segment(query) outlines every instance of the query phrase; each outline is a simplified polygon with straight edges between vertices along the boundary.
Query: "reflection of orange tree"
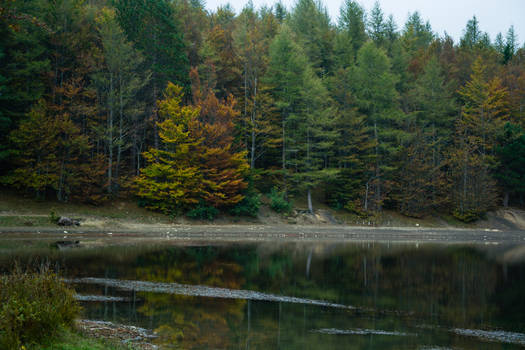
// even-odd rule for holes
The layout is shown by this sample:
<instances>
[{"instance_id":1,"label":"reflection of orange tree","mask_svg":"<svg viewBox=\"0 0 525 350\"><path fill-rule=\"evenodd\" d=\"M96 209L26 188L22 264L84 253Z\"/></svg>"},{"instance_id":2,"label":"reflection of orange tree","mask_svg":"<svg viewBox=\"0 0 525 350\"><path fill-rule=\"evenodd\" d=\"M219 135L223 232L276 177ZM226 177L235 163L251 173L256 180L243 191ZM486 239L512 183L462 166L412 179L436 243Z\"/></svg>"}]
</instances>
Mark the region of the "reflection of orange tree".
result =
<instances>
[{"instance_id":1,"label":"reflection of orange tree","mask_svg":"<svg viewBox=\"0 0 525 350\"><path fill-rule=\"evenodd\" d=\"M180 295L144 293L145 303L138 311L154 319L157 326L155 330L159 335L158 343L169 348L191 349L196 348L225 348L231 346L236 337L234 330L239 328L231 325L242 322L246 300L234 300L192 297Z\"/></svg>"},{"instance_id":2,"label":"reflection of orange tree","mask_svg":"<svg viewBox=\"0 0 525 350\"><path fill-rule=\"evenodd\" d=\"M239 328L231 325L242 322L246 300L235 300L208 298L155 293L143 293L144 303L138 311L151 318L157 326L156 330L160 336L158 342L169 348L189 349L194 348L224 348L230 346L236 336L232 331ZM208 251L190 248L191 255L200 254L198 259L191 258L181 251L167 250L147 257L149 263L135 268L135 278L141 280L211 286L235 289L239 289L244 281L241 275L241 266L235 263L223 260L215 255L213 259L206 259L206 255L212 254Z\"/></svg>"}]
</instances>

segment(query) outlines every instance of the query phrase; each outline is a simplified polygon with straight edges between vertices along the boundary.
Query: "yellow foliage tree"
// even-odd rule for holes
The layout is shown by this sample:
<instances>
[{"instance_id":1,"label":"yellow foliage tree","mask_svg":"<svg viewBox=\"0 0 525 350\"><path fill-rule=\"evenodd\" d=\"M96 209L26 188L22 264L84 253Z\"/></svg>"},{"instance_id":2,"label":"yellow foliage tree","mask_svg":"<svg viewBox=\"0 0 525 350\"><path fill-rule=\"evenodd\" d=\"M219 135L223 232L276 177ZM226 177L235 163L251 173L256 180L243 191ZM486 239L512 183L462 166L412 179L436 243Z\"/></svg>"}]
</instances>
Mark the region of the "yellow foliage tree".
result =
<instances>
[{"instance_id":1,"label":"yellow foliage tree","mask_svg":"<svg viewBox=\"0 0 525 350\"><path fill-rule=\"evenodd\" d=\"M180 86L169 83L164 94L164 100L158 101L159 107L159 114L164 120L158 124L159 136L163 145L162 149L151 148L143 154L148 163L136 180L137 195L146 201L146 207L168 213L172 213L179 209L188 208L198 203L203 190L201 173L197 158L202 140L194 137L192 132L198 123L199 109L191 106L181 106L183 94Z\"/></svg>"},{"instance_id":2,"label":"yellow foliage tree","mask_svg":"<svg viewBox=\"0 0 525 350\"><path fill-rule=\"evenodd\" d=\"M162 145L161 149L153 148L143 154L148 163L136 180L137 195L146 201L146 207L167 213L171 213L192 208L200 203L217 208L232 206L244 199L241 193L246 187L244 176L248 168L245 157L247 152L235 152L231 145L233 124L230 119L236 115L233 108L235 104L233 100L223 104L211 93L204 99L192 106L181 106L183 94L181 87L169 83L163 100L159 101L159 115L165 120L157 124Z\"/></svg>"},{"instance_id":3,"label":"yellow foliage tree","mask_svg":"<svg viewBox=\"0 0 525 350\"><path fill-rule=\"evenodd\" d=\"M501 80L497 78L487 81L485 77L486 68L480 57L473 63L471 79L459 92L464 104L461 115L456 124L456 146L452 154L453 198L455 206L454 213L458 218L468 221L474 219L495 205L497 197L496 184L490 173L497 166L495 150L497 144L497 135L509 117L508 92L501 84Z\"/></svg>"}]
</instances>

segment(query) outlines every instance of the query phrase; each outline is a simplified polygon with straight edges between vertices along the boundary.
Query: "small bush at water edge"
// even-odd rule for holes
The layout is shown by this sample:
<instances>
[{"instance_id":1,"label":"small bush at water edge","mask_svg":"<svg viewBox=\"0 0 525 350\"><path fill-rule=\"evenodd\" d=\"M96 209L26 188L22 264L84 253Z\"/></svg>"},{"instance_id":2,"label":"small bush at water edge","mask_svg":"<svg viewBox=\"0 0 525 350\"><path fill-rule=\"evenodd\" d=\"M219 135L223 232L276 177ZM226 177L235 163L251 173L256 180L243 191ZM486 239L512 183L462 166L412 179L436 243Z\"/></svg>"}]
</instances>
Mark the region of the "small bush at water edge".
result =
<instances>
[{"instance_id":1,"label":"small bush at water edge","mask_svg":"<svg viewBox=\"0 0 525 350\"><path fill-rule=\"evenodd\" d=\"M238 216L242 216L257 217L260 205L261 204L260 199L261 195L253 190L245 194L242 201L237 204L236 206L231 209L231 214Z\"/></svg>"},{"instance_id":2,"label":"small bush at water edge","mask_svg":"<svg viewBox=\"0 0 525 350\"><path fill-rule=\"evenodd\" d=\"M0 349L10 350L42 343L56 336L61 329L72 327L80 309L74 298L74 291L70 289L53 273L44 267L38 272L24 272L17 267L12 274L0 276Z\"/></svg>"},{"instance_id":3,"label":"small bush at water edge","mask_svg":"<svg viewBox=\"0 0 525 350\"><path fill-rule=\"evenodd\" d=\"M212 220L218 215L219 211L219 210L214 207L208 206L204 204L199 204L196 208L191 210L186 213L186 217L187 216L194 219L208 220Z\"/></svg>"}]
</instances>

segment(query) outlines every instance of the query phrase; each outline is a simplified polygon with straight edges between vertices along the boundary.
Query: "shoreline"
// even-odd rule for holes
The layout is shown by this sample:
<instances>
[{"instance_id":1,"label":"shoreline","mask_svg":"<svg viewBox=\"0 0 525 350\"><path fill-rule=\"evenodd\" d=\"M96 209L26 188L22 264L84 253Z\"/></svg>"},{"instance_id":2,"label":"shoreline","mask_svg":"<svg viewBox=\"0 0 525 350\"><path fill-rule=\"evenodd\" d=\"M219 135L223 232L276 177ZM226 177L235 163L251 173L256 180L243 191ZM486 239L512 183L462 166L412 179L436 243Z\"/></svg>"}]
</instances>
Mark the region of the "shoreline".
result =
<instances>
[{"instance_id":1,"label":"shoreline","mask_svg":"<svg viewBox=\"0 0 525 350\"><path fill-rule=\"evenodd\" d=\"M378 227L334 225L253 225L246 224L236 225L179 225L142 225L133 229L125 228L55 227L0 227L0 240L56 240L61 239L78 240L87 246L109 245L144 242L158 243L198 241L217 242L236 242L299 241L310 242L314 241L367 242L386 242L457 243L476 243L485 244L518 243L525 244L525 230L474 229L456 228L391 227Z\"/></svg>"}]
</instances>

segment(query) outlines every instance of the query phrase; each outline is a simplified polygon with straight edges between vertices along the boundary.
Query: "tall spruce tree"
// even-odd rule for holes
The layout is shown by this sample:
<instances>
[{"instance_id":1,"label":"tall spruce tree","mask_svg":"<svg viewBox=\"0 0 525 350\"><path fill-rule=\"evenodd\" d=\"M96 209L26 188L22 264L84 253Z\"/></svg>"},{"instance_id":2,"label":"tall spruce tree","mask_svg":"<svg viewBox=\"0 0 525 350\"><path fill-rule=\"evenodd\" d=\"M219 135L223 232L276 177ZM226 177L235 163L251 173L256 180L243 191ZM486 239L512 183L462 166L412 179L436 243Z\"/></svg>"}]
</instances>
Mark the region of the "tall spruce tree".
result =
<instances>
[{"instance_id":1,"label":"tall spruce tree","mask_svg":"<svg viewBox=\"0 0 525 350\"><path fill-rule=\"evenodd\" d=\"M362 45L366 42L367 38L366 29L366 20L365 11L358 2L351 0L345 0L340 9L338 25L339 32L336 38L335 47L336 55L335 59L340 67L344 67L354 62L358 51Z\"/></svg>"},{"instance_id":2,"label":"tall spruce tree","mask_svg":"<svg viewBox=\"0 0 525 350\"><path fill-rule=\"evenodd\" d=\"M333 58L333 50L334 32L331 27L330 20L326 7L318 0L298 0L291 12L289 22L290 29L294 32L296 38L303 49L314 70L319 77L323 77L332 72Z\"/></svg>"},{"instance_id":3,"label":"tall spruce tree","mask_svg":"<svg viewBox=\"0 0 525 350\"><path fill-rule=\"evenodd\" d=\"M398 78L391 72L391 64L385 52L381 49L377 48L375 43L369 42L358 51L357 64L352 73L354 83L352 87L360 111L367 116L367 123L371 131L371 136L375 141L375 164L374 175L368 179L367 184L374 184L374 198L371 202L367 195L364 205L365 211L371 208L381 210L384 197L384 177L391 167L388 161L398 145L395 128L396 119L400 117L397 107L397 100L398 96L395 86Z\"/></svg>"},{"instance_id":4,"label":"tall spruce tree","mask_svg":"<svg viewBox=\"0 0 525 350\"><path fill-rule=\"evenodd\" d=\"M173 6L168 0L116 0L115 5L118 21L128 38L141 51L145 59L144 70L151 70L150 84L146 86L145 94L150 96L145 98L149 106L153 122L154 134L153 132L154 147L158 148L157 120L158 120L156 103L160 93L165 88L167 83L171 82L189 88L188 71L189 73L188 58L185 49L181 26L175 15Z\"/></svg>"},{"instance_id":5,"label":"tall spruce tree","mask_svg":"<svg viewBox=\"0 0 525 350\"><path fill-rule=\"evenodd\" d=\"M454 184L453 198L454 202L454 214L459 218L465 220L474 219L496 205L497 196L495 182L491 174L497 164L495 156L498 132L502 130L505 120L509 117L508 102L508 91L502 87L501 82L498 78L487 81L486 74L486 67L479 56L473 64L471 79L459 92L464 104L461 115L456 124L456 146L452 156L453 160L452 173Z\"/></svg>"}]
</instances>

